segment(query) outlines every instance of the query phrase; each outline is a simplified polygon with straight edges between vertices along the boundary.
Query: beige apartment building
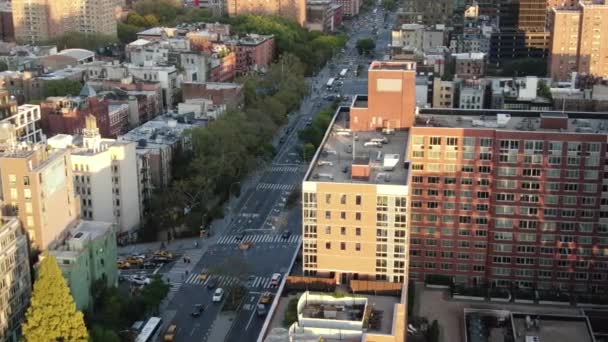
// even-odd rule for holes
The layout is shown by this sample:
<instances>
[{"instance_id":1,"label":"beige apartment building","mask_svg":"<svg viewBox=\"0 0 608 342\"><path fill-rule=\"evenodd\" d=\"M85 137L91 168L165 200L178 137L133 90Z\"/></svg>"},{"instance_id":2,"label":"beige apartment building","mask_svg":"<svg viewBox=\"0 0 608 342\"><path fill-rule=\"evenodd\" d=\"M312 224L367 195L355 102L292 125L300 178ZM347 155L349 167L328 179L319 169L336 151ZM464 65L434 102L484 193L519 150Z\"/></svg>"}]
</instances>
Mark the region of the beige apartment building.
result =
<instances>
[{"instance_id":1,"label":"beige apartment building","mask_svg":"<svg viewBox=\"0 0 608 342\"><path fill-rule=\"evenodd\" d=\"M14 0L12 2L15 37L18 42L35 44L46 41L54 37L70 32L79 32L87 34L97 33L116 37L117 29L115 14L115 1L110 0Z\"/></svg>"},{"instance_id":2,"label":"beige apartment building","mask_svg":"<svg viewBox=\"0 0 608 342\"><path fill-rule=\"evenodd\" d=\"M72 170L69 151L62 149L47 152L46 145L29 145L25 147L14 147L0 154L0 164L2 187L2 195L5 205L14 207L18 212L18 216L34 247L44 250L72 223L78 218L80 211L78 200L74 194Z\"/></svg>"},{"instance_id":3,"label":"beige apartment building","mask_svg":"<svg viewBox=\"0 0 608 342\"><path fill-rule=\"evenodd\" d=\"M286 1L274 0L229 0L226 2L227 10L227 14L232 17L232 16L252 14L276 15L290 19L295 21L302 26L304 25L307 19L306 16L306 0L290 0Z\"/></svg>"},{"instance_id":4,"label":"beige apartment building","mask_svg":"<svg viewBox=\"0 0 608 342\"><path fill-rule=\"evenodd\" d=\"M313 160L303 183L303 214L304 270L306 274L331 275L340 283L346 283L353 279L374 279L401 282L407 281L409 232L407 219L408 173L406 154L408 130L402 128L412 126L414 115L415 64L410 62L373 62L369 71L369 93L373 97L358 96L351 108L341 108L330 125L323 142Z\"/></svg>"},{"instance_id":5,"label":"beige apartment building","mask_svg":"<svg viewBox=\"0 0 608 342\"><path fill-rule=\"evenodd\" d=\"M577 6L553 8L549 19L549 26L552 33L552 38L550 52L550 76L555 80L561 81L570 79L570 73L577 72L602 77L608 76L608 40L608 36L601 33L608 31L608 6L603 0L594 2L586 1L580 1Z\"/></svg>"}]
</instances>

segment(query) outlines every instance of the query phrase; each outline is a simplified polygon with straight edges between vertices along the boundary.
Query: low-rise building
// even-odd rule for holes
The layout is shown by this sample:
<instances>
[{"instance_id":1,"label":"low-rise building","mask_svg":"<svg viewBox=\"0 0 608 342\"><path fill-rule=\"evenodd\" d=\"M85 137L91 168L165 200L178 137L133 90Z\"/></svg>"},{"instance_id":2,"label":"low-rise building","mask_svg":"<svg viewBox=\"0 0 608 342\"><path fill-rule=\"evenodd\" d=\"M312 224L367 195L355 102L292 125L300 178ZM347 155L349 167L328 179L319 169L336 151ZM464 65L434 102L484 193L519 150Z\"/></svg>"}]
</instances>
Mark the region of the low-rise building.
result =
<instances>
[{"instance_id":1,"label":"low-rise building","mask_svg":"<svg viewBox=\"0 0 608 342\"><path fill-rule=\"evenodd\" d=\"M458 108L463 109L480 109L484 108L485 86L482 82L463 82L460 87L459 94L459 101Z\"/></svg>"},{"instance_id":2,"label":"low-rise building","mask_svg":"<svg viewBox=\"0 0 608 342\"><path fill-rule=\"evenodd\" d=\"M24 104L36 99L40 99L43 97L44 87L44 81L38 78L31 72L3 71L5 72L0 72L0 86L8 91L16 99L19 104Z\"/></svg>"},{"instance_id":3,"label":"low-rise building","mask_svg":"<svg viewBox=\"0 0 608 342\"><path fill-rule=\"evenodd\" d=\"M172 178L172 161L174 156L183 150L187 150L191 148L190 141L184 132L198 126L206 124L206 120L197 122L185 123L181 122L169 115L163 115L155 118L130 131L126 134L120 137L119 140L132 141L137 143L136 150L138 157L148 159L139 163L149 166L150 184L157 189L163 189L168 186Z\"/></svg>"},{"instance_id":4,"label":"low-rise building","mask_svg":"<svg viewBox=\"0 0 608 342\"><path fill-rule=\"evenodd\" d=\"M249 34L240 38L239 38L235 45L236 59L236 69L237 73L242 74L251 71L265 70L273 61L275 54L275 39L273 35L267 35Z\"/></svg>"},{"instance_id":5,"label":"low-rise building","mask_svg":"<svg viewBox=\"0 0 608 342\"><path fill-rule=\"evenodd\" d=\"M433 27L426 27L420 24L403 24L397 29L392 31L392 39L391 46L393 50L397 49L413 50L422 52L426 52L438 49L438 47L445 46L445 29L440 25Z\"/></svg>"},{"instance_id":6,"label":"low-rise building","mask_svg":"<svg viewBox=\"0 0 608 342\"><path fill-rule=\"evenodd\" d=\"M455 73L457 77L462 79L479 78L485 76L485 54L481 53L459 53L451 55L454 60L454 67Z\"/></svg>"},{"instance_id":7,"label":"low-rise building","mask_svg":"<svg viewBox=\"0 0 608 342\"><path fill-rule=\"evenodd\" d=\"M495 109L528 110L552 110L553 106L550 100L538 96L537 91L539 84L539 78L532 76L518 78L490 79L491 89L491 101L490 108Z\"/></svg>"},{"instance_id":8,"label":"low-rise building","mask_svg":"<svg viewBox=\"0 0 608 342\"><path fill-rule=\"evenodd\" d=\"M211 72L208 79L211 82L229 82L233 81L236 75L236 71L237 63L236 56L235 52L223 50L227 52L223 52L215 55L211 62Z\"/></svg>"},{"instance_id":9,"label":"low-rise building","mask_svg":"<svg viewBox=\"0 0 608 342\"><path fill-rule=\"evenodd\" d=\"M306 3L307 18L306 27L310 30L324 32L333 32L336 28L334 21L334 9L332 0L308 0Z\"/></svg>"},{"instance_id":10,"label":"low-rise building","mask_svg":"<svg viewBox=\"0 0 608 342\"><path fill-rule=\"evenodd\" d=\"M6 216L0 217L0 241L2 241L2 248L0 251L0 264L4 265L0 274L0 282L2 285L0 288L0 315L3 319L0 320L0 341L17 341L19 336L20 327L25 318L25 314L30 302L32 284L30 271L29 252L27 238L23 231L19 218Z\"/></svg>"},{"instance_id":11,"label":"low-rise building","mask_svg":"<svg viewBox=\"0 0 608 342\"><path fill-rule=\"evenodd\" d=\"M72 166L76 194L80 196L81 202L81 219L97 221L111 222L116 225L118 235L120 239L127 239L135 234L139 226L142 215L138 187L138 174L136 156L136 142L110 139L102 139L96 126L95 118L90 115L86 118L86 126L82 136L58 135L48 140L49 146L56 148L70 148L72 155Z\"/></svg>"},{"instance_id":12,"label":"low-rise building","mask_svg":"<svg viewBox=\"0 0 608 342\"><path fill-rule=\"evenodd\" d=\"M193 113L195 118L198 119L214 120L218 118L225 113L226 109L226 105L214 105L212 100L208 99L200 98L193 99L188 99L183 102L178 104L178 114L182 114Z\"/></svg>"},{"instance_id":13,"label":"low-rise building","mask_svg":"<svg viewBox=\"0 0 608 342\"><path fill-rule=\"evenodd\" d=\"M68 230L65 238L52 245L49 249L49 253L55 257L60 268L69 285L71 293L78 310L85 310L90 307L92 299L91 291L93 283L101 279L109 287L117 285L118 275L116 262L117 256L116 234L114 225L108 222L90 221L78 221L76 225Z\"/></svg>"},{"instance_id":14,"label":"low-rise building","mask_svg":"<svg viewBox=\"0 0 608 342\"><path fill-rule=\"evenodd\" d=\"M198 98L211 99L216 106L222 105L226 105L227 108L240 108L244 103L243 85L235 83L201 82L184 82L182 85L182 96L184 100L194 99Z\"/></svg>"},{"instance_id":15,"label":"low-rise building","mask_svg":"<svg viewBox=\"0 0 608 342\"><path fill-rule=\"evenodd\" d=\"M359 13L362 2L361 0L333 0L334 3L342 6L342 11L344 16L348 17L352 17L358 15Z\"/></svg>"},{"instance_id":16,"label":"low-rise building","mask_svg":"<svg viewBox=\"0 0 608 342\"><path fill-rule=\"evenodd\" d=\"M455 85L453 81L444 81L439 78L435 78L433 84L433 99L432 104L433 108L453 108L455 99Z\"/></svg>"},{"instance_id":17,"label":"low-rise building","mask_svg":"<svg viewBox=\"0 0 608 342\"><path fill-rule=\"evenodd\" d=\"M173 106L175 95L179 88L179 84L178 71L174 65L155 65L152 63L145 63L142 65L127 64L128 73L134 77L146 81L152 81L160 83L163 93L163 108L168 108Z\"/></svg>"}]
</instances>

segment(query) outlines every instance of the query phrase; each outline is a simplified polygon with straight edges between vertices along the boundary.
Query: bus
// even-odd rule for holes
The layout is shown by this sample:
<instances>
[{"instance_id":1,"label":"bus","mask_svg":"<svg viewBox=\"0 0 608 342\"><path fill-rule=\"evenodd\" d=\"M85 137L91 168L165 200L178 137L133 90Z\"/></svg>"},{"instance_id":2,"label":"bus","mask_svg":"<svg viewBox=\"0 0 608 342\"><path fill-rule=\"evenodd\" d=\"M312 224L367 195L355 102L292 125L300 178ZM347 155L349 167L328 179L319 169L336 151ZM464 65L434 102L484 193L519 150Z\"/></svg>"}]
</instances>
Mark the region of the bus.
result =
<instances>
[{"instance_id":1,"label":"bus","mask_svg":"<svg viewBox=\"0 0 608 342\"><path fill-rule=\"evenodd\" d=\"M142 329L140 334L136 338L135 342L146 342L153 341L156 334L161 326L162 320L160 317L151 317L146 323Z\"/></svg>"},{"instance_id":2,"label":"bus","mask_svg":"<svg viewBox=\"0 0 608 342\"><path fill-rule=\"evenodd\" d=\"M344 78L346 76L348 69L344 68L346 69L342 69L339 75L341 77L339 78Z\"/></svg>"},{"instance_id":3,"label":"bus","mask_svg":"<svg viewBox=\"0 0 608 342\"><path fill-rule=\"evenodd\" d=\"M335 80L334 78L330 78L327 83L326 85L328 90L332 88L333 85Z\"/></svg>"}]
</instances>

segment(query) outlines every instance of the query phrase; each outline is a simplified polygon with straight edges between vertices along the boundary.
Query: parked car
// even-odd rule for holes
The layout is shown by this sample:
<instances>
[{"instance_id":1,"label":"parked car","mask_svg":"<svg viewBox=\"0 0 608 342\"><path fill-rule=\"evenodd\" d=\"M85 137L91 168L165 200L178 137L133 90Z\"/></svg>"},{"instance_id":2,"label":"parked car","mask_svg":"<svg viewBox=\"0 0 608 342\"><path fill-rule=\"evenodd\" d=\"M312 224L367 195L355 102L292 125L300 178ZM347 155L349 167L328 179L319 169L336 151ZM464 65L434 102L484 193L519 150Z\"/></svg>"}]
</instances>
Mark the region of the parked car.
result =
<instances>
[{"instance_id":1,"label":"parked car","mask_svg":"<svg viewBox=\"0 0 608 342\"><path fill-rule=\"evenodd\" d=\"M208 289L212 289L216 287L217 286L217 282L216 278L211 278L207 283L207 285L206 285Z\"/></svg>"},{"instance_id":2,"label":"parked car","mask_svg":"<svg viewBox=\"0 0 608 342\"><path fill-rule=\"evenodd\" d=\"M272 276L270 284L271 287L276 287L278 286L282 276L280 273L274 273Z\"/></svg>"},{"instance_id":3,"label":"parked car","mask_svg":"<svg viewBox=\"0 0 608 342\"><path fill-rule=\"evenodd\" d=\"M214 293L212 297L212 302L217 303L222 301L224 293L224 290L221 288L217 288Z\"/></svg>"},{"instance_id":4,"label":"parked car","mask_svg":"<svg viewBox=\"0 0 608 342\"><path fill-rule=\"evenodd\" d=\"M157 263L153 262L146 262L142 264L142 267L145 269L156 269L159 265Z\"/></svg>"},{"instance_id":5,"label":"parked car","mask_svg":"<svg viewBox=\"0 0 608 342\"><path fill-rule=\"evenodd\" d=\"M204 311L204 307L203 304L195 304L193 308L193 312L192 310L191 315L193 317L199 317L202 313Z\"/></svg>"},{"instance_id":6,"label":"parked car","mask_svg":"<svg viewBox=\"0 0 608 342\"><path fill-rule=\"evenodd\" d=\"M175 340L175 336L177 332L177 327L175 324L171 324L173 325L170 325L166 332L165 331L164 340L166 342L171 342Z\"/></svg>"},{"instance_id":7,"label":"parked car","mask_svg":"<svg viewBox=\"0 0 608 342\"><path fill-rule=\"evenodd\" d=\"M281 238L284 239L289 239L292 233L291 232L291 231L286 230L281 234Z\"/></svg>"},{"instance_id":8,"label":"parked car","mask_svg":"<svg viewBox=\"0 0 608 342\"><path fill-rule=\"evenodd\" d=\"M151 283L151 281L148 277L140 275L132 275L129 280L132 284L141 285L147 285Z\"/></svg>"}]
</instances>

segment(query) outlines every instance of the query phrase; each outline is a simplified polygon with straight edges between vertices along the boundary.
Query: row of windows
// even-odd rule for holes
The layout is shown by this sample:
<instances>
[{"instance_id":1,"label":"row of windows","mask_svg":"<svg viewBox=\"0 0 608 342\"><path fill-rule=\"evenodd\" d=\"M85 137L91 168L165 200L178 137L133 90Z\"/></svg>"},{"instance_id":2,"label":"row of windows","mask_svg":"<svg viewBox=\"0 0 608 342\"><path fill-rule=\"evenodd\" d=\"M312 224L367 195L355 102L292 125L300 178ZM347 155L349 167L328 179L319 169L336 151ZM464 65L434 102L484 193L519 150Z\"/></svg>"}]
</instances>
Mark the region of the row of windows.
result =
<instances>
[{"instance_id":1,"label":"row of windows","mask_svg":"<svg viewBox=\"0 0 608 342\"><path fill-rule=\"evenodd\" d=\"M547 156L541 155L534 155L514 153L502 153L498 155L498 162L511 164L522 162L528 164L543 164L545 159L549 165L562 165L564 161L570 166L579 166L583 161L585 166L599 166L600 159L598 155L587 156L582 158L578 156L569 156L565 158L551 155ZM474 152L444 151L432 151L412 150L412 159L418 159L425 158L432 160L438 160L442 159L449 160L458 160L460 155L462 160L466 160L493 161L493 154L490 152L482 152L478 154Z\"/></svg>"},{"instance_id":2,"label":"row of windows","mask_svg":"<svg viewBox=\"0 0 608 342\"><path fill-rule=\"evenodd\" d=\"M502 139L498 141L498 148L510 150L519 150L521 146L524 151L538 151L542 152L546 146L547 151L554 152L564 150L564 145L566 145L565 150L569 152L579 152L584 151L597 153L601 152L601 143L597 142L588 143L584 142L543 141L541 140L524 140ZM490 138L462 137L464 138L455 137L435 136L428 136L414 135L412 138L412 145L424 145L428 140L428 145L435 146L440 145L455 146L459 145L460 138L463 146L470 146L493 147L494 143L494 139Z\"/></svg>"}]
</instances>

